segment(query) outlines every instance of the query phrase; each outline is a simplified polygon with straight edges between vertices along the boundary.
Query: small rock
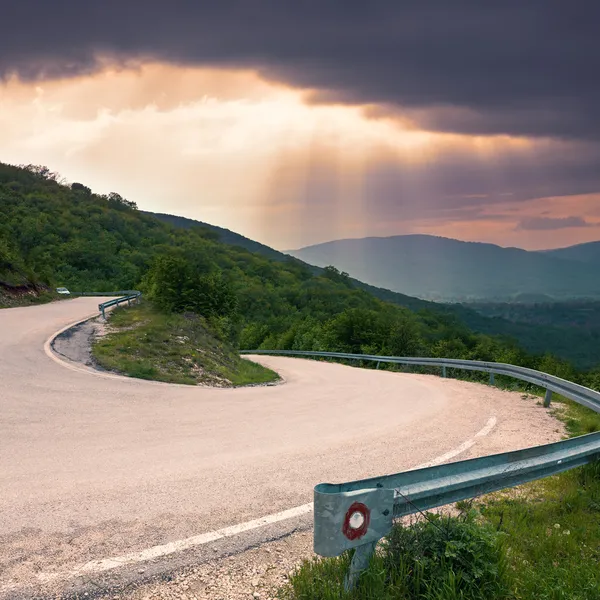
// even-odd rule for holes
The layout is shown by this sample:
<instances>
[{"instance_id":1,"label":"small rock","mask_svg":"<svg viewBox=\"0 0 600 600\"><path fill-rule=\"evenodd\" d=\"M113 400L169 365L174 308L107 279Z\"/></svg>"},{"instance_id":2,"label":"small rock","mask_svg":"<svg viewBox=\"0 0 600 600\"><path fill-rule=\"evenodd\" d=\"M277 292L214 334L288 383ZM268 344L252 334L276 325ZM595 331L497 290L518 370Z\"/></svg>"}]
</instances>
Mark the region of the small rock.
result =
<instances>
[{"instance_id":1,"label":"small rock","mask_svg":"<svg viewBox=\"0 0 600 600\"><path fill-rule=\"evenodd\" d=\"M256 599L260 598L260 593L256 591L254 593L253 591L252 597Z\"/></svg>"}]
</instances>

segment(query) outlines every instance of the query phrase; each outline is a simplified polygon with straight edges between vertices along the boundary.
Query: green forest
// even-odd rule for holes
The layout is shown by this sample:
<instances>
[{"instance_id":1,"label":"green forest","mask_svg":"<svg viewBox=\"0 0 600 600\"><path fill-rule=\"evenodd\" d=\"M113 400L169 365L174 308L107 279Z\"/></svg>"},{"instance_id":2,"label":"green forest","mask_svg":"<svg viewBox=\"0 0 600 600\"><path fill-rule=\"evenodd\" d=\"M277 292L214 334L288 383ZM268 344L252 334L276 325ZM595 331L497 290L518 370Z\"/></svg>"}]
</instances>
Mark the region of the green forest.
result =
<instances>
[{"instance_id":1,"label":"green forest","mask_svg":"<svg viewBox=\"0 0 600 600\"><path fill-rule=\"evenodd\" d=\"M97 195L82 183L62 184L58 175L41 166L16 167L0 163L0 285L5 294L20 289L66 286L72 291L103 291L138 288L164 313L197 313L208 319L221 335L238 348L293 349L490 360L528 366L599 387L600 369L578 372L571 364L550 355L529 353L509 338L474 332L449 310L436 310L434 303L415 311L380 299L331 266L318 271L296 259L274 260L240 247L220 242L218 233L205 227L180 228L141 211L119 194Z\"/></svg>"}]
</instances>

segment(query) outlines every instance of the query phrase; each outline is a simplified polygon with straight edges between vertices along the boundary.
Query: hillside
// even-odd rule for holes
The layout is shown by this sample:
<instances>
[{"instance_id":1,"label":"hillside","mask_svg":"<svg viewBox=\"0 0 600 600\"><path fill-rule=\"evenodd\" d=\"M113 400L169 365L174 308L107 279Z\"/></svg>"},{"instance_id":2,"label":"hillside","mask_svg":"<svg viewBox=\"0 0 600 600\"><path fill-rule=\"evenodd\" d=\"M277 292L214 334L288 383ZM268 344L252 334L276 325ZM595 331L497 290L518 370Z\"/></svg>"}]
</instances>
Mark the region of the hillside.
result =
<instances>
[{"instance_id":1,"label":"hillside","mask_svg":"<svg viewBox=\"0 0 600 600\"><path fill-rule=\"evenodd\" d=\"M214 234L214 239L226 244L243 248L251 252L260 254L270 259L278 261L289 261L291 257L274 249L225 228L191 219L184 217L162 213L143 212L146 214L153 216L161 221L182 229L198 228L203 229Z\"/></svg>"},{"instance_id":2,"label":"hillside","mask_svg":"<svg viewBox=\"0 0 600 600\"><path fill-rule=\"evenodd\" d=\"M408 235L389 237L339 240L290 251L293 256L319 266L331 264L355 277L372 285L386 288L412 296L438 301L509 300L521 294L543 295L556 299L585 298L600 298L600 280L591 276L589 265L576 261L557 258L546 253L530 252L515 248L504 248L491 244L466 242L425 235Z\"/></svg>"},{"instance_id":3,"label":"hillside","mask_svg":"<svg viewBox=\"0 0 600 600\"><path fill-rule=\"evenodd\" d=\"M294 257L224 228L203 222L183 217L168 214L148 212L144 214L152 215L159 219L176 227L187 229L196 228L212 233L214 239L226 244L245 249L276 261L285 262L294 261L316 275L323 273L324 268L310 264ZM348 277L349 282L356 288L364 290L377 298L414 310L436 310L440 307L434 303L384 288L379 288L354 278Z\"/></svg>"},{"instance_id":4,"label":"hillside","mask_svg":"<svg viewBox=\"0 0 600 600\"><path fill-rule=\"evenodd\" d=\"M600 241L596 241L563 248L541 251L542 254L552 257L562 259L578 261L590 265L600 266Z\"/></svg>"},{"instance_id":5,"label":"hillside","mask_svg":"<svg viewBox=\"0 0 600 600\"><path fill-rule=\"evenodd\" d=\"M140 210L118 194L97 195L82 184L60 185L49 171L38 167L22 168L0 164L0 246L5 264L17 265L31 285L66 286L73 291L140 288L148 294L153 284L147 278L159 259L179 266L165 271L188 272L188 280L197 282L186 302L212 320L212 324L233 344L247 348L311 349L478 358L536 365L536 361L508 338L524 330L504 319L489 319L464 306L442 306L358 282L333 268L318 269L255 242L260 254L240 247L253 241L229 232L235 246L219 241L222 234L204 226L176 227ZM541 342L529 350L538 354L554 350L552 343ZM220 306L224 297L236 310L225 316ZM164 300L168 310L184 310L183 305ZM176 287L162 286L177 297ZM531 331L525 328L524 338L532 338ZM263 256L268 251L277 261Z\"/></svg>"},{"instance_id":6,"label":"hillside","mask_svg":"<svg viewBox=\"0 0 600 600\"><path fill-rule=\"evenodd\" d=\"M353 287L364 290L378 299L416 311L434 312L463 323L476 332L515 340L527 351L536 354L548 352L570 361L579 368L592 368L600 363L600 346L596 329L574 328L567 323L554 324L552 320L543 322L543 326L531 320L525 315L521 318L510 318L497 312L497 305L490 305L489 311L485 305L444 304L436 303L366 284L353 278L348 278ZM186 218L170 215L154 214L160 219L182 228L198 228L212 231L222 242L254 251L278 261L288 261L290 256L223 228ZM518 294L511 305L516 309L521 305L524 309L540 305L532 303L544 302L548 307L551 298L543 294ZM323 272L322 268L303 263L316 274ZM554 304L554 315L559 311L561 304Z\"/></svg>"},{"instance_id":7,"label":"hillside","mask_svg":"<svg viewBox=\"0 0 600 600\"><path fill-rule=\"evenodd\" d=\"M37 167L21 168L0 164L0 239L7 253L30 273L32 280L44 281L53 286L65 285L73 291L141 288L167 311L197 310L232 343L244 347L339 350L396 354L475 356L513 361L532 361L515 344L475 334L453 316L426 310L418 313L380 300L354 285L344 274L332 269L326 269L316 274L307 266L292 258L275 261L241 248L216 241L214 234L202 228L181 229L138 211L134 204L117 194L97 195L83 184L61 185L47 169Z\"/></svg>"}]
</instances>

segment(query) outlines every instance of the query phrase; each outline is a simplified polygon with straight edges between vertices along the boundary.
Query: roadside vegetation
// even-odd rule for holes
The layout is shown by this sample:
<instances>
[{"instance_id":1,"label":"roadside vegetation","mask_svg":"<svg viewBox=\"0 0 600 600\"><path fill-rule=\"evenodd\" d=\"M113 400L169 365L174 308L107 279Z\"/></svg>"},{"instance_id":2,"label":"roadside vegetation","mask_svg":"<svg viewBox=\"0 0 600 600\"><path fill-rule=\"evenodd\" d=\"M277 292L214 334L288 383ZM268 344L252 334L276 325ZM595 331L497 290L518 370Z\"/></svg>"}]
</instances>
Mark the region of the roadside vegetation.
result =
<instances>
[{"instance_id":1,"label":"roadside vegetation","mask_svg":"<svg viewBox=\"0 0 600 600\"><path fill-rule=\"evenodd\" d=\"M600 463L593 463L552 477L457 504L457 517L429 513L415 517L416 522L410 525L397 524L388 539L383 541L355 590L346 594L343 588L344 577L351 559L351 551L335 559L315 559L303 563L280 592L280 598L288 600L599 600L600 593ZM571 436L600 431L600 414L562 398L556 411Z\"/></svg>"},{"instance_id":2,"label":"roadside vegetation","mask_svg":"<svg viewBox=\"0 0 600 600\"><path fill-rule=\"evenodd\" d=\"M9 308L42 304L53 301L64 299L64 297L48 289L38 289L24 288L17 291L10 288L4 288L0 284L0 308Z\"/></svg>"},{"instance_id":3,"label":"roadside vegetation","mask_svg":"<svg viewBox=\"0 0 600 600\"><path fill-rule=\"evenodd\" d=\"M197 314L209 320L232 348L338 351L357 353L458 358L502 362L534 368L596 388L600 387L600 366L587 371L577 370L571 363L549 354L531 354L510 337L477 333L445 308L417 301L412 310L394 303L399 294L392 294L388 302L374 296L375 288L366 288L332 266L318 271L294 258L275 260L219 241L219 234L204 227L179 228L138 210L135 205L118 194L98 195L79 182L68 185L46 167L35 166L17 167L0 164L0 281L49 289L65 285L71 292L116 289L141 289L159 311L166 315Z\"/></svg>"},{"instance_id":4,"label":"roadside vegetation","mask_svg":"<svg viewBox=\"0 0 600 600\"><path fill-rule=\"evenodd\" d=\"M69 288L72 292L115 289L142 289L164 313L179 314L185 310L207 317L215 302L226 302L221 325L231 346L247 349L313 350L490 360L536 368L555 374L569 372L572 380L594 387L600 383L600 366L584 372L553 356L528 353L513 338L494 334L493 327L486 335L472 331L456 314L435 305L362 285L331 266L319 271L295 259L274 260L240 247L219 242L219 233L203 227L179 228L138 210L134 204L117 193L98 195L79 182L68 185L46 167L32 165L21 167L0 164L0 281L15 282L25 273L26 285ZM398 298L405 298L413 309L397 305ZM177 265L180 274L167 272L167 265ZM174 302L180 289L187 296Z\"/></svg>"},{"instance_id":5,"label":"roadside vegetation","mask_svg":"<svg viewBox=\"0 0 600 600\"><path fill-rule=\"evenodd\" d=\"M124 308L118 308L109 313L108 334L97 339L92 348L93 357L101 367L133 377L175 383L195 385L200 384L224 387L272 383L280 379L276 373L256 363L241 358L233 347L223 338L222 332L203 317L193 313L179 314L165 314L146 302L140 305Z\"/></svg>"}]
</instances>

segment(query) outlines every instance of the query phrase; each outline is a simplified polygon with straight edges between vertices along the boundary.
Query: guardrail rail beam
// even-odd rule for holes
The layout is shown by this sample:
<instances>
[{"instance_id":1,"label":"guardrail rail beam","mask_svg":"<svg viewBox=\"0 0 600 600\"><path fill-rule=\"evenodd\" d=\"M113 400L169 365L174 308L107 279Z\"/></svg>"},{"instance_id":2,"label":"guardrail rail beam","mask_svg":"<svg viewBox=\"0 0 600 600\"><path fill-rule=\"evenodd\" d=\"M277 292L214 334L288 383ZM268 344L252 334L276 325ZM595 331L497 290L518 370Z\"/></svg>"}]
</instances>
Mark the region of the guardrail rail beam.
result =
<instances>
[{"instance_id":1,"label":"guardrail rail beam","mask_svg":"<svg viewBox=\"0 0 600 600\"><path fill-rule=\"evenodd\" d=\"M600 459L600 432L550 444L369 479L336 484L322 483L314 487L314 551L325 557L337 556L347 550L356 549L345 582L346 590L353 588L360 574L367 566L378 541L391 531L394 519L542 478ZM489 383L494 386L496 374L508 376L545 388L544 406L549 408L554 391L600 414L600 392L536 370L503 363L417 357L397 357L328 352L269 350L247 350L240 353L371 361L386 363L440 367L442 376L446 376L447 367L489 373Z\"/></svg>"},{"instance_id":2,"label":"guardrail rail beam","mask_svg":"<svg viewBox=\"0 0 600 600\"><path fill-rule=\"evenodd\" d=\"M112 306L117 306L123 302L127 302L128 306L131 306L131 302L139 303L141 299L142 293L138 291L132 291L121 297L113 299L98 305L98 309L101 313L103 318L106 319L106 309Z\"/></svg>"}]
</instances>

